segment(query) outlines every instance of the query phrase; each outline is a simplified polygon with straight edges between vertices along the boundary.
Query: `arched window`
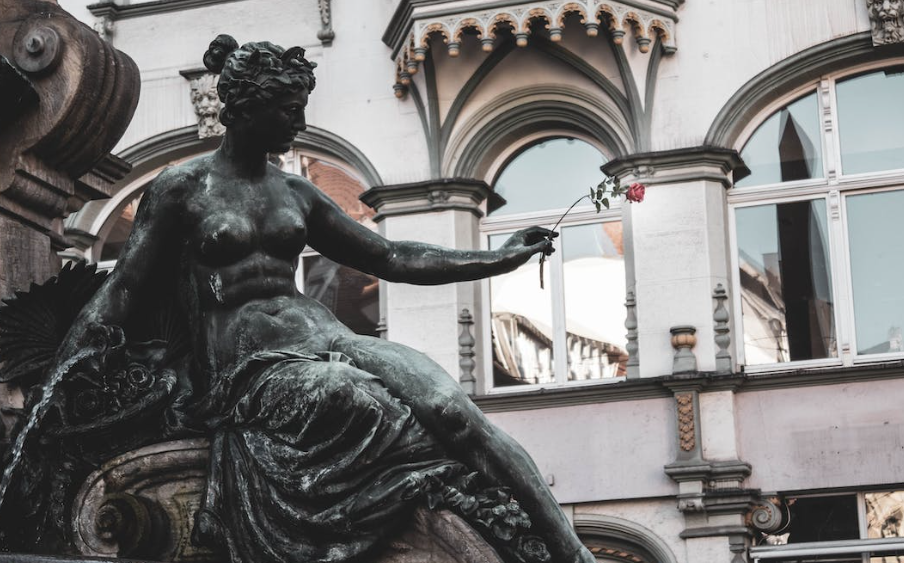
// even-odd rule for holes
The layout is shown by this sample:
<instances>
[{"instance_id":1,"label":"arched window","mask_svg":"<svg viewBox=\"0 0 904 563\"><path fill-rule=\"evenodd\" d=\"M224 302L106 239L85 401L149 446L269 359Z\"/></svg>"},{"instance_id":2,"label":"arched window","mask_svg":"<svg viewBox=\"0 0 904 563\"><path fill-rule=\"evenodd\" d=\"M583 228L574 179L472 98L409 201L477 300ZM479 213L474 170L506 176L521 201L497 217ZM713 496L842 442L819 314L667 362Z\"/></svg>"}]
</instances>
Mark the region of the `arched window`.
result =
<instances>
[{"instance_id":1,"label":"arched window","mask_svg":"<svg viewBox=\"0 0 904 563\"><path fill-rule=\"evenodd\" d=\"M890 67L825 77L766 116L744 143L741 153L752 174L738 181L728 195L734 211L735 268L739 299L736 306L743 323L743 359L748 367L765 369L787 362L808 365L850 364L904 356L904 296L899 288L904 277L904 258L898 249L904 237L904 109L904 68Z\"/></svg>"},{"instance_id":2,"label":"arched window","mask_svg":"<svg viewBox=\"0 0 904 563\"><path fill-rule=\"evenodd\" d=\"M345 324L357 333L376 336L379 319L379 283L375 277L338 264L320 255L312 249L306 248L302 254L296 276L299 290L324 304ZM358 196L365 191L365 185L350 172L337 163L302 153L296 150L281 157L281 166L287 171L307 177L354 219L372 229L376 229L371 209L358 200ZM147 182L132 189L134 196L126 198L117 211L112 212L99 231L102 239L96 254L102 268L112 269L132 229L136 211Z\"/></svg>"},{"instance_id":3,"label":"arched window","mask_svg":"<svg viewBox=\"0 0 904 563\"><path fill-rule=\"evenodd\" d=\"M620 213L615 209L598 215L589 201L571 212L561 223L555 253L546 259L542 269L543 288L539 256L513 272L493 278L486 283L489 293L489 355L485 373L492 374L491 387L510 389L514 386L543 386L614 379L624 376L627 357L624 322L625 269ZM499 248L515 230L531 225L553 227L569 205L600 182L602 175L599 169L606 159L599 150L585 141L571 138L547 138L526 147L504 167L494 183L494 190L507 201L504 205L491 211L481 224L488 248Z\"/></svg>"}]
</instances>

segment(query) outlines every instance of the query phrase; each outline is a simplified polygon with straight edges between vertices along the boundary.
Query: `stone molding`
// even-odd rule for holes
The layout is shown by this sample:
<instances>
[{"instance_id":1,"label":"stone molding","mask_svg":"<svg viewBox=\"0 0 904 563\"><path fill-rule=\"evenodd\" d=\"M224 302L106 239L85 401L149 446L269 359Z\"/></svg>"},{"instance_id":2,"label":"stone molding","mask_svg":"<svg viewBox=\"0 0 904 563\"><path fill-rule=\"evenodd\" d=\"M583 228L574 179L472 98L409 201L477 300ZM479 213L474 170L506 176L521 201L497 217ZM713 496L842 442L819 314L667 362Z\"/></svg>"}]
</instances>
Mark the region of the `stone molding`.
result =
<instances>
[{"instance_id":1,"label":"stone molding","mask_svg":"<svg viewBox=\"0 0 904 563\"><path fill-rule=\"evenodd\" d=\"M858 366L851 368L839 367L752 374L735 373L731 374L719 374L703 372L673 376L648 377L595 385L551 388L522 392L502 393L477 396L472 399L483 411L488 413L555 408L612 402L669 398L674 395L672 389L696 383L700 392L731 390L738 393L878 381L904 378L904 361L899 360L880 364Z\"/></svg>"},{"instance_id":2,"label":"stone molding","mask_svg":"<svg viewBox=\"0 0 904 563\"><path fill-rule=\"evenodd\" d=\"M133 5L129 4L122 5L114 1L106 1L88 5L87 9L96 17L113 21L138 17L185 10L223 3L240 1L242 0L157 0Z\"/></svg>"},{"instance_id":3,"label":"stone molding","mask_svg":"<svg viewBox=\"0 0 904 563\"><path fill-rule=\"evenodd\" d=\"M710 146L693 147L646 153L638 153L611 160L601 167L605 174L619 177L623 183L638 181L648 185L668 184L698 181L710 181L720 183L727 188L732 187L732 171L737 179L743 178L750 173L736 150Z\"/></svg>"},{"instance_id":4,"label":"stone molding","mask_svg":"<svg viewBox=\"0 0 904 563\"><path fill-rule=\"evenodd\" d=\"M402 0L382 39L393 50L392 57L396 64L395 94L400 97L406 94L412 75L417 73L431 45L431 37L435 34L440 36L446 45L449 56L457 57L460 53L463 32L467 29L476 32L484 52L493 52L500 26L510 28L519 47L527 47L533 21L541 20L549 31L549 38L554 42L561 41L566 16L573 14L579 15L589 37L598 35L600 27L606 28L615 44L622 44L627 30L633 30L638 49L643 53L648 53L654 40L658 40L663 52L668 54L676 52L675 34L677 1L659 2L655 0L542 0L524 1L512 0L483 3L478 7L463 0L439 2L435 0Z\"/></svg>"},{"instance_id":5,"label":"stone molding","mask_svg":"<svg viewBox=\"0 0 904 563\"><path fill-rule=\"evenodd\" d=\"M762 71L737 90L720 110L707 132L704 144L728 147L734 146L743 128L774 100L822 76L854 65L894 58L904 55L904 44L893 44L881 49L873 48L870 32L863 32L822 43L799 52Z\"/></svg>"},{"instance_id":6,"label":"stone molding","mask_svg":"<svg viewBox=\"0 0 904 563\"><path fill-rule=\"evenodd\" d=\"M450 210L467 211L481 218L483 214L479 206L485 200L489 200L490 205L494 205L501 197L490 189L486 183L478 180L459 178L447 178L413 183L373 187L362 194L359 199L377 212L373 219L378 223L387 217L394 216L435 212Z\"/></svg>"},{"instance_id":7,"label":"stone molding","mask_svg":"<svg viewBox=\"0 0 904 563\"><path fill-rule=\"evenodd\" d=\"M874 46L886 45L898 43L904 43L904 4L899 0L866 0L867 9L871 26L872 42Z\"/></svg>"},{"instance_id":8,"label":"stone molding","mask_svg":"<svg viewBox=\"0 0 904 563\"><path fill-rule=\"evenodd\" d=\"M653 531L631 521L607 515L587 514L576 512L573 519L575 530L585 540L597 537L605 541L617 541L633 547L634 546L641 549L651 557L650 561L655 561L659 563L677 563L677 559L668 544Z\"/></svg>"}]
</instances>

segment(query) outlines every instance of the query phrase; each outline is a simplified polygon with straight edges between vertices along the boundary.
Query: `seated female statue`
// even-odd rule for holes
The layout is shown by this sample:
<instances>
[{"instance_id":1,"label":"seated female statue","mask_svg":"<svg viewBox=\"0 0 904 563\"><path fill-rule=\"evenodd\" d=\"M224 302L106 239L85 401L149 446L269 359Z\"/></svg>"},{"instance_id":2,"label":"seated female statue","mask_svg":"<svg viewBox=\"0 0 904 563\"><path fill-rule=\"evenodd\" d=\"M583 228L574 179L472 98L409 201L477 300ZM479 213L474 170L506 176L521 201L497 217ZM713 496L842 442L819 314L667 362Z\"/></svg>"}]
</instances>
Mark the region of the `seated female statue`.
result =
<instances>
[{"instance_id":1,"label":"seated female statue","mask_svg":"<svg viewBox=\"0 0 904 563\"><path fill-rule=\"evenodd\" d=\"M475 280L513 270L537 253L551 252L548 230L535 227L516 232L498 251L454 250L417 242L389 241L354 221L307 179L286 173L268 162L268 154L288 151L297 134L305 128L305 108L315 84L312 65L298 46L287 50L268 42L239 45L231 37L220 35L204 56L205 66L220 74L218 93L224 105L220 118L227 131L220 147L211 154L163 171L145 191L132 231L112 275L82 311L59 357L71 355L82 346L89 324L121 325L146 295L160 288L148 287L165 272L178 290L179 307L189 321L196 370L206 382L198 392L197 413L215 433L207 506L196 531L200 535L219 533L239 553L257 549L259 561L356 561L369 547L350 548L321 534L305 552L292 537L311 538L317 525L340 527L343 516L355 511L362 498L342 498L343 489L328 477L345 463L379 478L389 491L428 466L433 440L452 458L488 479L508 487L532 519L534 531L546 541L554 563L596 561L581 544L532 460L518 444L490 423L448 374L422 353L393 342L354 334L321 304L297 291L294 277L299 255L307 244L331 260L393 282L436 284ZM338 460L325 452L338 441L348 441L354 451ZM372 520L378 517L387 500L370 495ZM306 496L315 486L328 502L315 508ZM326 429L329 444L318 444L313 421ZM407 478L392 467L408 467ZM229 533L244 527L240 540Z\"/></svg>"}]
</instances>

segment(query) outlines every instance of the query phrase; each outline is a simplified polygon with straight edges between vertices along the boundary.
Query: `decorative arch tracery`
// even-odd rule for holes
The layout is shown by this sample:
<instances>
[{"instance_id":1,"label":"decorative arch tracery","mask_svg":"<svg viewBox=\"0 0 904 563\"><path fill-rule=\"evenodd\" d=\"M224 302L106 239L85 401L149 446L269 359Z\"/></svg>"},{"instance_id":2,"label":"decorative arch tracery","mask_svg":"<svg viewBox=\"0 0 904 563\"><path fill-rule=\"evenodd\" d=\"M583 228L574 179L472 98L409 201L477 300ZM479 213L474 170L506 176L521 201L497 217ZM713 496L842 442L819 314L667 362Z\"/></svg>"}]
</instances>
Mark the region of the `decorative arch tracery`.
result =
<instances>
[{"instance_id":1,"label":"decorative arch tracery","mask_svg":"<svg viewBox=\"0 0 904 563\"><path fill-rule=\"evenodd\" d=\"M550 41L557 42L562 40L566 15L578 13L588 36L597 36L601 25L609 30L615 43L621 45L627 30L632 30L640 53L649 52L654 40L658 39L663 52L669 54L676 51L674 28L678 17L666 11L640 9L612 0L573 0L569 2L542 0L483 10L468 11L458 14L416 18L397 52L396 59L397 74L395 90L398 97L406 95L413 74L417 73L431 46L431 38L439 37L446 46L449 56L456 57L460 55L462 32L468 28L475 31L485 52L493 51L500 26L510 27L518 47L527 47L534 23L539 22L548 31Z\"/></svg>"}]
</instances>

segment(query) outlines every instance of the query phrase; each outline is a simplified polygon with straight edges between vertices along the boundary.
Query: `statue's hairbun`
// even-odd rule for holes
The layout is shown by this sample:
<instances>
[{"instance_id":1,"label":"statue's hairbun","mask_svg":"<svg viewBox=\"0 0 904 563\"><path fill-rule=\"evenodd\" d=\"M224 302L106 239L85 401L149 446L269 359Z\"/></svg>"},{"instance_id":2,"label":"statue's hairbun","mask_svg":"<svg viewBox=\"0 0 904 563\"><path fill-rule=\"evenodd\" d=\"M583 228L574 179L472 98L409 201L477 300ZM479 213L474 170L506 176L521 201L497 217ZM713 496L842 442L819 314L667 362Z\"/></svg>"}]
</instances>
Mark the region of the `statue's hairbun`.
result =
<instances>
[{"instance_id":1,"label":"statue's hairbun","mask_svg":"<svg viewBox=\"0 0 904 563\"><path fill-rule=\"evenodd\" d=\"M208 49L204 55L203 60L205 67L212 72L219 74L223 69L228 56L239 47L238 43L232 36L225 34L221 34L212 41Z\"/></svg>"}]
</instances>

